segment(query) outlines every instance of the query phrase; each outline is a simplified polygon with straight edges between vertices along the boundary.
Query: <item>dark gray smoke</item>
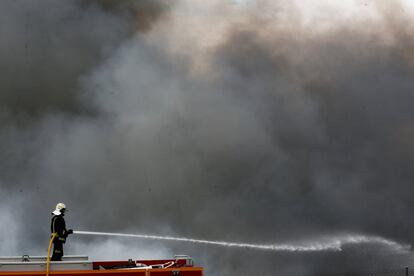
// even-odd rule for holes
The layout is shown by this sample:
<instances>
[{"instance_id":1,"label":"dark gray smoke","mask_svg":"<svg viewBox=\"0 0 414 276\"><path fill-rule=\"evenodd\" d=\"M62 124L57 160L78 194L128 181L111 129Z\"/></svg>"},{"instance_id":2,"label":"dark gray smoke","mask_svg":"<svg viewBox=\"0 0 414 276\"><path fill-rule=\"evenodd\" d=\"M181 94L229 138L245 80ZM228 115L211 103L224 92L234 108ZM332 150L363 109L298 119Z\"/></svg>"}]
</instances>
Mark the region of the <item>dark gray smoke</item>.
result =
<instances>
[{"instance_id":1,"label":"dark gray smoke","mask_svg":"<svg viewBox=\"0 0 414 276\"><path fill-rule=\"evenodd\" d=\"M286 1L252 1L237 5L222 1L182 1L171 3L160 1L36 1L1 1L0 18L0 198L1 254L41 254L47 245L50 213L56 203L62 201L69 206L68 224L77 230L108 231L173 235L205 239L266 243L292 241L346 232L376 235L408 244L414 243L412 215L414 204L411 196L414 179L414 100L412 15L402 4L377 1L356 4L360 12L350 18L333 13L310 19L300 12L301 8ZM67 247L67 253L88 254L101 258L138 258L167 257L175 253L189 254L206 267L209 275L246 275L259 269L261 275L289 272L341 271L411 265L411 254L392 252L380 246L350 246L340 253L279 253L172 243L97 239L73 236Z\"/></svg>"}]
</instances>

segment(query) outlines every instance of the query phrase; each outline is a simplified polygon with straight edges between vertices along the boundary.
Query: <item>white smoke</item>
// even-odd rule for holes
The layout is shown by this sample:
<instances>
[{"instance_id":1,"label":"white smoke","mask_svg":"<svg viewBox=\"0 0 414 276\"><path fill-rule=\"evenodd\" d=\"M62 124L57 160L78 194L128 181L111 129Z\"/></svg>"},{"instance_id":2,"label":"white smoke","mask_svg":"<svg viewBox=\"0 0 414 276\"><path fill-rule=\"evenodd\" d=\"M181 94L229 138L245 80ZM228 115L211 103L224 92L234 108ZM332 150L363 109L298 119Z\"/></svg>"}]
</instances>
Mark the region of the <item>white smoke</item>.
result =
<instances>
[{"instance_id":1,"label":"white smoke","mask_svg":"<svg viewBox=\"0 0 414 276\"><path fill-rule=\"evenodd\" d=\"M0 246L0 255L17 255L22 253L19 250L19 238L21 235L19 224L19 220L17 218L19 214L16 210L19 210L18 206L19 202L16 198L14 198L15 202L12 202L3 196L4 192L0 190Z\"/></svg>"}]
</instances>

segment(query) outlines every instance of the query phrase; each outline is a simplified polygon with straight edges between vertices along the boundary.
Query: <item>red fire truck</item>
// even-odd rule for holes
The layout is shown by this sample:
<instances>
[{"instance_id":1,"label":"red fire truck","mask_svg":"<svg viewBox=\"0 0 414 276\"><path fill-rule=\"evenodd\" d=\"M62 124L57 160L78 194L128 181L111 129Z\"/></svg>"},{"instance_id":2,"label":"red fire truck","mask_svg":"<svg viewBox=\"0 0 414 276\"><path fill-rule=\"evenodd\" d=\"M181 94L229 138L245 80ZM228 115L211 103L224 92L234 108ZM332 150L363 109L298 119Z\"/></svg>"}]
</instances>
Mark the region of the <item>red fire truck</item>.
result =
<instances>
[{"instance_id":1,"label":"red fire truck","mask_svg":"<svg viewBox=\"0 0 414 276\"><path fill-rule=\"evenodd\" d=\"M193 260L189 257L184 255L178 255L173 258L165 260L134 260L130 259L125 261L89 261L88 256L64 256L62 261L54 262L49 262L45 256L31 256L25 255L21 257L0 257L0 276L42 276L46 275L55 276L203 276L203 268L194 266Z\"/></svg>"}]
</instances>

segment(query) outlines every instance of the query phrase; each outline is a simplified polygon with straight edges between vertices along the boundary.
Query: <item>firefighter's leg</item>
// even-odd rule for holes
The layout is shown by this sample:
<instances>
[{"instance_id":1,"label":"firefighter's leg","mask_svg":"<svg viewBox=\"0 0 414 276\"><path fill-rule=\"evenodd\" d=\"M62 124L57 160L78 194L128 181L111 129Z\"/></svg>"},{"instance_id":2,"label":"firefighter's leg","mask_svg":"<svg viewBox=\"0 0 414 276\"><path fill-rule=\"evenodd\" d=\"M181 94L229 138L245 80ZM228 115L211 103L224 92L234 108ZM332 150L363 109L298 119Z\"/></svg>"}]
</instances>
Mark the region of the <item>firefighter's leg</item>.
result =
<instances>
[{"instance_id":1,"label":"firefighter's leg","mask_svg":"<svg viewBox=\"0 0 414 276\"><path fill-rule=\"evenodd\" d=\"M60 261L62 260L63 252L63 243L59 241L55 241L53 247L53 254L51 260L52 261Z\"/></svg>"}]
</instances>

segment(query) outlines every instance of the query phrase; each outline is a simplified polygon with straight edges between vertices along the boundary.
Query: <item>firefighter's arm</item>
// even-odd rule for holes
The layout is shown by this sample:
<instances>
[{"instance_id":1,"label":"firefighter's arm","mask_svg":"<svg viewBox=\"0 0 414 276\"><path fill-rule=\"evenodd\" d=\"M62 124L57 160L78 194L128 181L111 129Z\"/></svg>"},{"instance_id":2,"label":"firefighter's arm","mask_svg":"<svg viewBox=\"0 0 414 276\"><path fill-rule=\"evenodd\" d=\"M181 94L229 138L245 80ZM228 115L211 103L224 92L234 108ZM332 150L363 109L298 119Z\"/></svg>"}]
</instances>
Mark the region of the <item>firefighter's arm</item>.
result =
<instances>
[{"instance_id":1,"label":"firefighter's arm","mask_svg":"<svg viewBox=\"0 0 414 276\"><path fill-rule=\"evenodd\" d=\"M68 229L64 229L63 232L63 236L66 238L68 235L73 234L73 230L71 229L66 230Z\"/></svg>"},{"instance_id":2,"label":"firefighter's arm","mask_svg":"<svg viewBox=\"0 0 414 276\"><path fill-rule=\"evenodd\" d=\"M67 235L63 219L59 218L55 222L55 230L57 235L57 239L58 239L63 242L67 241L66 240Z\"/></svg>"}]
</instances>

